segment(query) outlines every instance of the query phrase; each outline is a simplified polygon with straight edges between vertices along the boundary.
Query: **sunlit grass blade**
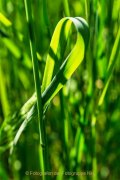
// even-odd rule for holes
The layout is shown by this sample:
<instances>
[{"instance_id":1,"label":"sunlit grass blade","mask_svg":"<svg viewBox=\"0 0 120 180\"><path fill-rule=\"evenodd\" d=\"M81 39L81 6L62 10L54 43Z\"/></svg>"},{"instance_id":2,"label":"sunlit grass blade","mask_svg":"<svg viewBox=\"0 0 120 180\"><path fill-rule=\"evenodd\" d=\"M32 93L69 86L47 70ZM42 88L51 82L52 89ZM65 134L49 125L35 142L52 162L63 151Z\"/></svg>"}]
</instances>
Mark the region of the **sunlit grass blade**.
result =
<instances>
[{"instance_id":1,"label":"sunlit grass blade","mask_svg":"<svg viewBox=\"0 0 120 180\"><path fill-rule=\"evenodd\" d=\"M45 71L42 84L42 89L43 95L42 93L43 104L44 104L48 101L49 101L56 95L66 82L71 76L83 60L85 52L85 49L88 43L89 35L88 26L86 22L81 18L63 18L58 24L53 35L52 40L50 45L50 49L47 60L46 64ZM59 40L61 31L65 32L63 37L65 40L63 41L62 42L64 47L64 43L67 38L69 33L69 32L72 22L76 29L77 38L76 43L74 47L65 60L60 67L59 71L56 72L56 74L53 79L52 78L54 70L55 64L56 63L57 65L58 61L55 61L55 57L57 54L57 60L61 59L61 57L59 57ZM60 44L61 46L63 45L61 44ZM52 50L52 54L51 52Z\"/></svg>"},{"instance_id":2,"label":"sunlit grass blade","mask_svg":"<svg viewBox=\"0 0 120 180\"><path fill-rule=\"evenodd\" d=\"M9 38L3 37L2 40L3 43L8 49L15 57L15 58L19 59L21 56L21 51L20 50L14 42L15 41L13 41Z\"/></svg>"},{"instance_id":3,"label":"sunlit grass blade","mask_svg":"<svg viewBox=\"0 0 120 180\"><path fill-rule=\"evenodd\" d=\"M4 24L4 25L8 27L12 25L11 21L7 18L1 13L0 14L0 22Z\"/></svg>"},{"instance_id":4,"label":"sunlit grass blade","mask_svg":"<svg viewBox=\"0 0 120 180\"><path fill-rule=\"evenodd\" d=\"M69 17L70 15L70 10L68 2L68 0L63 0L64 9L65 13L65 15Z\"/></svg>"},{"instance_id":5,"label":"sunlit grass blade","mask_svg":"<svg viewBox=\"0 0 120 180\"><path fill-rule=\"evenodd\" d=\"M64 24L67 22L64 23L62 19L58 24L59 28L55 29L50 45L49 53L47 57L46 64L44 72L43 80L42 85L42 92L44 92L47 87L50 83L52 79L53 75L53 71L55 76L55 73L60 69L58 69L60 65L58 66L56 65L62 63L59 61L64 59L61 59L65 50L66 46L66 42L69 34L69 30L71 25L71 22L68 22L66 26L68 27L68 31ZM55 66L57 66L57 68L56 72L54 72ZM62 27L63 25L64 29L62 31Z\"/></svg>"},{"instance_id":6,"label":"sunlit grass blade","mask_svg":"<svg viewBox=\"0 0 120 180\"><path fill-rule=\"evenodd\" d=\"M4 115L4 117L7 117L9 115L10 111L10 105L9 104L7 90L6 83L3 73L2 67L2 63L0 61L0 78L3 80L0 80L0 98L2 103L0 104L2 104L2 108Z\"/></svg>"}]
</instances>

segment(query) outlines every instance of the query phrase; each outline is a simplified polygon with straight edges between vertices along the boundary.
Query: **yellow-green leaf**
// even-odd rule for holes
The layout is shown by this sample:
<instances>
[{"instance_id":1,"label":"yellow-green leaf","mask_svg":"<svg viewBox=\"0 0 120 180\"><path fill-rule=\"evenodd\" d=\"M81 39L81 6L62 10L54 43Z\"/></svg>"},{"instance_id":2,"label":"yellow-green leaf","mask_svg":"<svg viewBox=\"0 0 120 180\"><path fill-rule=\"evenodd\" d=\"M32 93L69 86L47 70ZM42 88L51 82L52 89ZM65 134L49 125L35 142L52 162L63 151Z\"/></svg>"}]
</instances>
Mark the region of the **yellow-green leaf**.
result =
<instances>
[{"instance_id":1,"label":"yellow-green leaf","mask_svg":"<svg viewBox=\"0 0 120 180\"><path fill-rule=\"evenodd\" d=\"M66 82L71 76L78 67L84 58L85 53L85 49L88 43L89 37L89 32L87 22L82 18L78 17L74 18L70 17L67 17L60 20L56 27L51 41L49 53L47 57L43 80L42 85L42 89L43 95L42 93L43 100L43 104L51 100L58 92L63 86ZM64 61L63 60L63 54L65 53L67 41L68 38L71 33L69 33L72 27L72 23L73 24L76 30L76 37L77 35L76 42L74 46L74 47ZM61 60L61 65L60 63ZM55 68L57 67L58 69Z\"/></svg>"},{"instance_id":2,"label":"yellow-green leaf","mask_svg":"<svg viewBox=\"0 0 120 180\"><path fill-rule=\"evenodd\" d=\"M1 22L6 26L11 26L12 24L10 20L5 17L1 12L0 15L0 22Z\"/></svg>"}]
</instances>

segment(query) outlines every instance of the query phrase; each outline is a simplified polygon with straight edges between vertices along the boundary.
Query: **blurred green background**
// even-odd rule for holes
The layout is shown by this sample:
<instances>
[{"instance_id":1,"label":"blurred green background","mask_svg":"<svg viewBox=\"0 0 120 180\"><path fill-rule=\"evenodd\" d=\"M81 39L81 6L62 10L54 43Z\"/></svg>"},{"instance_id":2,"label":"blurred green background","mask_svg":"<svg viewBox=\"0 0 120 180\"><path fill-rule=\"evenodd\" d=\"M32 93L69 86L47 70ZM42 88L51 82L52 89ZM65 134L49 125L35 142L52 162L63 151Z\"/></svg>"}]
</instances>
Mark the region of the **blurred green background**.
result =
<instances>
[{"instance_id":1,"label":"blurred green background","mask_svg":"<svg viewBox=\"0 0 120 180\"><path fill-rule=\"evenodd\" d=\"M84 60L82 64L67 83L62 91L63 95L62 101L59 94L55 97L49 107L45 118L46 122L46 127L48 150L48 161L49 171L58 172L85 172L90 171L93 175L79 176L51 176L50 179L103 179L116 180L120 179L120 103L120 42L117 48L115 57L114 71L111 71L111 79L103 102L101 106L97 106L100 95L104 87L107 69L111 56L114 43L116 39L117 33L120 27L120 4L119 0L56 0L57 1L49 0L32 0L32 7L37 49L37 56L39 63L40 75L42 79L46 58L48 51L52 34L57 23L62 17L69 16L75 17L78 16L85 18L89 24L90 32L90 37L89 46ZM0 0L0 125L2 125L3 121L21 108L23 104L27 101L34 91L34 83L32 65L30 53L28 31L26 21L25 9L23 0ZM25 179L39 179L42 177L36 176L26 176L24 171L39 171L39 163L38 152L36 147L38 136L35 123L32 121L27 127L11 155L8 149L1 153L0 170L0 179L6 180L7 179ZM4 21L3 14L8 20ZM4 147L6 142L0 145ZM8 137L9 132L7 131Z\"/></svg>"}]
</instances>

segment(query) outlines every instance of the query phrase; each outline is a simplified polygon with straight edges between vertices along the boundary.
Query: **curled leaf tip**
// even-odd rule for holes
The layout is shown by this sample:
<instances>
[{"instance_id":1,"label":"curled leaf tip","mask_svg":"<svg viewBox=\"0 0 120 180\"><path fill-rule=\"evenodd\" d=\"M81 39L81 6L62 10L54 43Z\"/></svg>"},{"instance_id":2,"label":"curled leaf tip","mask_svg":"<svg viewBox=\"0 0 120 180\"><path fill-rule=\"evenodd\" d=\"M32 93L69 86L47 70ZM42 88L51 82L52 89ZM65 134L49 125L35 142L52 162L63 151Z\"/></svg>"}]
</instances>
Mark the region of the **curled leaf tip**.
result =
<instances>
[{"instance_id":1,"label":"curled leaf tip","mask_svg":"<svg viewBox=\"0 0 120 180\"><path fill-rule=\"evenodd\" d=\"M71 76L81 63L83 61L86 49L87 49L89 38L89 30L87 22L82 18L80 17L74 17L76 18L70 17L65 17L60 20L57 25L53 34L50 45L50 49L47 57L45 69L43 78L42 87L42 92L43 102L45 103L49 101L56 95L66 82ZM74 43L74 47L72 48L67 57L63 60L64 56L67 46L67 41L69 37L70 35L71 37L71 31L72 25L75 27L76 31L76 42Z\"/></svg>"},{"instance_id":2,"label":"curled leaf tip","mask_svg":"<svg viewBox=\"0 0 120 180\"><path fill-rule=\"evenodd\" d=\"M79 30L83 37L85 44L85 49L87 49L89 43L89 39L90 35L89 26L85 19L84 19L80 17L76 17L76 18L79 22L81 25L78 26L80 26L79 29Z\"/></svg>"}]
</instances>

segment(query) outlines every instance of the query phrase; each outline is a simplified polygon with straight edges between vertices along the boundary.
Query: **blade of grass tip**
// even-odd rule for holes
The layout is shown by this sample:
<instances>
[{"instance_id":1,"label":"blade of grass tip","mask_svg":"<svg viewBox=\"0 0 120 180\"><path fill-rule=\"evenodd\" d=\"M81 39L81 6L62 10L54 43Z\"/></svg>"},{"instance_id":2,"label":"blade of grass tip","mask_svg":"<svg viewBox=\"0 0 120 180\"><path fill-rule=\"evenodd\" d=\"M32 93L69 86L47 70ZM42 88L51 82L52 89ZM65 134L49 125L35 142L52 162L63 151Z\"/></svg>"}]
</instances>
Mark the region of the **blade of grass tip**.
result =
<instances>
[{"instance_id":1,"label":"blade of grass tip","mask_svg":"<svg viewBox=\"0 0 120 180\"><path fill-rule=\"evenodd\" d=\"M65 12L65 16L70 17L70 12L68 0L63 0L64 10Z\"/></svg>"},{"instance_id":2,"label":"blade of grass tip","mask_svg":"<svg viewBox=\"0 0 120 180\"><path fill-rule=\"evenodd\" d=\"M43 173L44 171L44 160L43 153L44 155L43 151L44 137L43 121L42 117L43 111L41 97L41 87L39 74L38 63L36 53L35 35L34 33L32 16L31 1L29 0L24 0L25 6L26 15L28 26L29 34L29 38L31 54L33 66L33 71L34 77L35 87L37 98L37 105L38 117L39 131L40 139L41 153L42 165L41 164L42 168ZM44 177L43 178L44 180Z\"/></svg>"},{"instance_id":3,"label":"blade of grass tip","mask_svg":"<svg viewBox=\"0 0 120 180\"><path fill-rule=\"evenodd\" d=\"M105 85L101 95L99 99L98 106L101 106L103 102L104 98L108 88L112 75L115 65L117 58L118 52L119 54L120 46L120 29L119 29L114 43L110 57L109 64L108 63L107 73L105 81Z\"/></svg>"}]
</instances>

